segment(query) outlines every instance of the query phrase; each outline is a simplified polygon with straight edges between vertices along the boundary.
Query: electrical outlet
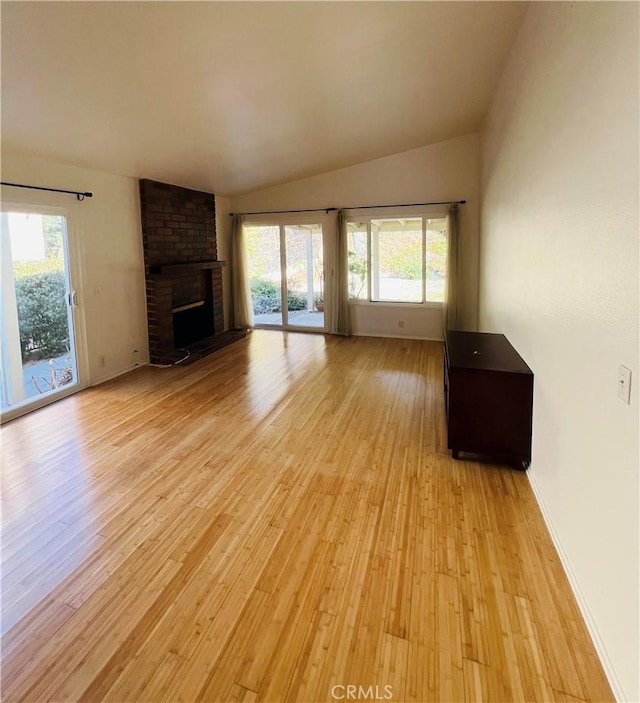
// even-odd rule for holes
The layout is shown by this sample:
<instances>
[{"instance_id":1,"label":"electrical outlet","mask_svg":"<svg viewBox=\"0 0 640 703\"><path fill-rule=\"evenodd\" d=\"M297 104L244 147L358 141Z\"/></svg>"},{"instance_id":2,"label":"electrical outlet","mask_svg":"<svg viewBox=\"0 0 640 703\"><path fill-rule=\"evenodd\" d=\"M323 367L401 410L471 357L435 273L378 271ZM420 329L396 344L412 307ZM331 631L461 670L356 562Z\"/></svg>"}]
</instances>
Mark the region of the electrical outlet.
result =
<instances>
[{"instance_id":1,"label":"electrical outlet","mask_svg":"<svg viewBox=\"0 0 640 703\"><path fill-rule=\"evenodd\" d=\"M98 362L100 367L105 367L106 365L106 359L104 355L100 355L98 358Z\"/></svg>"},{"instance_id":2,"label":"electrical outlet","mask_svg":"<svg viewBox=\"0 0 640 703\"><path fill-rule=\"evenodd\" d=\"M399 328L404 328L404 324L405 324L404 320L399 320L398 323Z\"/></svg>"},{"instance_id":3,"label":"electrical outlet","mask_svg":"<svg viewBox=\"0 0 640 703\"><path fill-rule=\"evenodd\" d=\"M630 405L631 370L623 365L619 365L618 384L618 397L626 403Z\"/></svg>"}]
</instances>

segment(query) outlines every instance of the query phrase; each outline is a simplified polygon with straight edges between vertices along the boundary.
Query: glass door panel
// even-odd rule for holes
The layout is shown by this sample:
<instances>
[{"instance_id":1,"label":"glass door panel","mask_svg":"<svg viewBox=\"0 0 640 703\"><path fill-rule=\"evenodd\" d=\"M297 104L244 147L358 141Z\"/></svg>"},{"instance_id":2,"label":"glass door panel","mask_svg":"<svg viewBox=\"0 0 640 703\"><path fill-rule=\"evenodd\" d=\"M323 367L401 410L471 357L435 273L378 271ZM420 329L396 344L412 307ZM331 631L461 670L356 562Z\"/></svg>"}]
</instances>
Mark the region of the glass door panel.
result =
<instances>
[{"instance_id":1,"label":"glass door panel","mask_svg":"<svg viewBox=\"0 0 640 703\"><path fill-rule=\"evenodd\" d=\"M283 323L282 304L282 268L279 226L255 226L245 225L244 234L247 257L247 263L254 316L254 324L258 326L264 325L281 327Z\"/></svg>"},{"instance_id":2,"label":"glass door panel","mask_svg":"<svg viewBox=\"0 0 640 703\"><path fill-rule=\"evenodd\" d=\"M287 322L289 327L314 328L324 329L324 278L322 229L320 225L301 225L285 226L286 277L287 287Z\"/></svg>"},{"instance_id":3,"label":"glass door panel","mask_svg":"<svg viewBox=\"0 0 640 703\"><path fill-rule=\"evenodd\" d=\"M2 296L1 403L3 412L34 404L44 398L65 394L78 383L78 375L72 306L76 298L70 279L66 217L58 215L12 212L4 212L0 214L1 224L2 268Z\"/></svg>"}]
</instances>

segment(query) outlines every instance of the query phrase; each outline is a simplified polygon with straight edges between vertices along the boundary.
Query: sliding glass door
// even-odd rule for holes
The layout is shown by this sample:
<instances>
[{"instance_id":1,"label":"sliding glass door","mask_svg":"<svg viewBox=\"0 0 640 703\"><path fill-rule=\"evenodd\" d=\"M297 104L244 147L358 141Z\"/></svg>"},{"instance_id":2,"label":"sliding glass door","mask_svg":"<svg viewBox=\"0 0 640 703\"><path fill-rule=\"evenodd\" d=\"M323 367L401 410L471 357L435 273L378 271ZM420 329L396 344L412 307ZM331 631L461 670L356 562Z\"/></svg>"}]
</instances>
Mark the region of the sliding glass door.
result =
<instances>
[{"instance_id":1,"label":"sliding glass door","mask_svg":"<svg viewBox=\"0 0 640 703\"><path fill-rule=\"evenodd\" d=\"M30 409L77 389L79 381L74 309L77 305L77 294L72 284L66 214L40 207L40 212L28 211L25 207L25 211L7 209L0 214L2 275L1 310L0 402L3 418L20 410Z\"/></svg>"},{"instance_id":2,"label":"sliding glass door","mask_svg":"<svg viewBox=\"0 0 640 703\"><path fill-rule=\"evenodd\" d=\"M245 239L247 250L247 258L255 327L273 327L295 330L325 331L324 300L324 262L322 225L318 223L255 225L245 223Z\"/></svg>"}]
</instances>

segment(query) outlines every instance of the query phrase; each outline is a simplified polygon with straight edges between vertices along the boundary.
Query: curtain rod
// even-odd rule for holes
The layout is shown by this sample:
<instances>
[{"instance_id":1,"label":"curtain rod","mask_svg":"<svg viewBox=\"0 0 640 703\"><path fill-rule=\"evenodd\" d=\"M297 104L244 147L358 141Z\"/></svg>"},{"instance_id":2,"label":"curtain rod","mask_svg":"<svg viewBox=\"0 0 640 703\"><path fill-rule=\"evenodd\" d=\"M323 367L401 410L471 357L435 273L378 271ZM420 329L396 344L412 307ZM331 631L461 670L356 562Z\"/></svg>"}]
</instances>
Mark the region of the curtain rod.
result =
<instances>
[{"instance_id":1,"label":"curtain rod","mask_svg":"<svg viewBox=\"0 0 640 703\"><path fill-rule=\"evenodd\" d=\"M366 206L353 206L341 208L331 207L310 209L292 210L262 211L239 213L230 213L230 216L239 215L281 214L289 214L311 212L319 212L323 211L327 212L335 211L339 209L351 210L352 209L368 209L391 208L412 207L432 205L459 204L466 204L467 200L449 201L429 202L405 204L382 205Z\"/></svg>"},{"instance_id":2,"label":"curtain rod","mask_svg":"<svg viewBox=\"0 0 640 703\"><path fill-rule=\"evenodd\" d=\"M72 194L76 195L78 201L82 201L86 197L90 198L94 196L92 192L84 192L71 190L67 190L45 187L5 182L0 182L0 185L21 188L39 190L53 192Z\"/></svg>"}]
</instances>

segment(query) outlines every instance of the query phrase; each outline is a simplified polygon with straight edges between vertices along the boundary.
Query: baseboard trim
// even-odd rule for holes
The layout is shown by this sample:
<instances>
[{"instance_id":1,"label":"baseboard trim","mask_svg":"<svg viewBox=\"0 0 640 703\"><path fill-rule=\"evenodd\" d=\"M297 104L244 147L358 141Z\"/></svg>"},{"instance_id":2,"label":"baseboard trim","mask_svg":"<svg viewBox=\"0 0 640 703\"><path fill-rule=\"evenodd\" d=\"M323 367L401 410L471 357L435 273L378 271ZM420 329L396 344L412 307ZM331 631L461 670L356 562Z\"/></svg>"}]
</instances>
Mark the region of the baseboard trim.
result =
<instances>
[{"instance_id":1,"label":"baseboard trim","mask_svg":"<svg viewBox=\"0 0 640 703\"><path fill-rule=\"evenodd\" d=\"M420 336L397 335L393 334L381 334L362 332L352 332L352 336L364 337L383 338L399 339L423 341L430 341L441 342L445 341L441 338L439 338Z\"/></svg>"},{"instance_id":2,"label":"baseboard trim","mask_svg":"<svg viewBox=\"0 0 640 703\"><path fill-rule=\"evenodd\" d=\"M558 554L590 636L602 665L606 676L617 701L627 701L623 689L605 645L574 572L567 554L563 547L562 542L555 528L535 478L535 474L530 469L526 474L555 548Z\"/></svg>"},{"instance_id":3,"label":"baseboard trim","mask_svg":"<svg viewBox=\"0 0 640 703\"><path fill-rule=\"evenodd\" d=\"M93 387L114 379L127 373L135 369L143 366L147 366L150 362L146 361L145 362L135 363L124 369L115 372L104 377L100 377L96 379L92 379L89 385L91 387Z\"/></svg>"}]
</instances>

